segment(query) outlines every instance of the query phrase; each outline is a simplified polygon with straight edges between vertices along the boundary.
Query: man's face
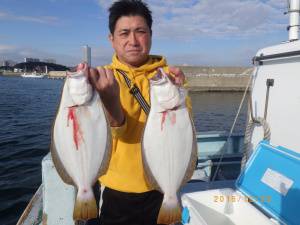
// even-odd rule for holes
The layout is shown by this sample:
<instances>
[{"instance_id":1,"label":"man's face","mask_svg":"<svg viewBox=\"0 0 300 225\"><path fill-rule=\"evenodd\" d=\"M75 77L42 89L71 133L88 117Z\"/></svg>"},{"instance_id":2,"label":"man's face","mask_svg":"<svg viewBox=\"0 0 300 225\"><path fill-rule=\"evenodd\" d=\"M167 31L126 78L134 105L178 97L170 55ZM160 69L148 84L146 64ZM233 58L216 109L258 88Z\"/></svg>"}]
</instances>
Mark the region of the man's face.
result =
<instances>
[{"instance_id":1,"label":"man's face","mask_svg":"<svg viewBox=\"0 0 300 225\"><path fill-rule=\"evenodd\" d=\"M149 28L144 18L140 16L122 16L117 20L114 33L110 34L109 38L116 53L119 60L124 63L130 66L138 67L144 64L148 59L149 53L151 46L151 33Z\"/></svg>"}]
</instances>

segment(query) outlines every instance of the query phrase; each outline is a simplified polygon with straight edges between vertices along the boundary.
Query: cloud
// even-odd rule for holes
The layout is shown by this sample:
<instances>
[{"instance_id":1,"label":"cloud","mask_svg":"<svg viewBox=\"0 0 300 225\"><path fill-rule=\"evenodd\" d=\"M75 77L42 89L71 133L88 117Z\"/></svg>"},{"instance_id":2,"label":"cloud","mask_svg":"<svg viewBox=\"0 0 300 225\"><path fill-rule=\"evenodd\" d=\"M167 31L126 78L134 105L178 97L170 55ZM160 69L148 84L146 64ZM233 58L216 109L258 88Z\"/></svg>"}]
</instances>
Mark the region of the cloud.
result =
<instances>
[{"instance_id":1,"label":"cloud","mask_svg":"<svg viewBox=\"0 0 300 225\"><path fill-rule=\"evenodd\" d=\"M245 38L260 35L270 34L279 29L285 29L289 17L282 14L286 9L286 1L280 0L267 0L263 1L255 0L229 0L223 1L201 0L148 0L146 1L153 13L154 23L154 37L159 38L186 39L196 39L200 37L236 38ZM106 9L115 1L98 0L100 7Z\"/></svg>"},{"instance_id":2,"label":"cloud","mask_svg":"<svg viewBox=\"0 0 300 225\"><path fill-rule=\"evenodd\" d=\"M98 0L98 3L101 8L105 10L107 10L114 1L108 0Z\"/></svg>"},{"instance_id":3,"label":"cloud","mask_svg":"<svg viewBox=\"0 0 300 225\"><path fill-rule=\"evenodd\" d=\"M14 50L16 47L11 45L0 45L0 53L4 53L8 51Z\"/></svg>"},{"instance_id":4,"label":"cloud","mask_svg":"<svg viewBox=\"0 0 300 225\"><path fill-rule=\"evenodd\" d=\"M251 57L255 55L256 49L244 47L238 49L234 49L226 53L226 57L221 53L216 51L204 52L179 53L166 53L166 57L170 65L188 65L195 66L199 65L206 66L251 66Z\"/></svg>"},{"instance_id":5,"label":"cloud","mask_svg":"<svg viewBox=\"0 0 300 225\"><path fill-rule=\"evenodd\" d=\"M58 64L62 64L65 65L70 66L74 65L80 61L79 57L74 56L72 55L68 55L53 53L47 52L39 49L28 47L22 47L6 45L0 45L0 60L12 60L19 63L19 62L23 62L25 57L36 58L40 58L38 59L42 60L46 58L51 58L55 59Z\"/></svg>"},{"instance_id":6,"label":"cloud","mask_svg":"<svg viewBox=\"0 0 300 225\"><path fill-rule=\"evenodd\" d=\"M154 3L153 9L155 22L154 27L154 33L157 37L162 38L193 39L201 37L216 37L231 38L252 37L256 35L262 35L271 33L279 29L277 27L284 28L286 23L286 19L283 15L283 11L282 6L277 1L263 2L256 0L238 0L216 1L204 0L202 1L194 1L194 4L186 5L180 4L177 1L173 3L163 2L159 5Z\"/></svg>"},{"instance_id":7,"label":"cloud","mask_svg":"<svg viewBox=\"0 0 300 225\"><path fill-rule=\"evenodd\" d=\"M10 12L8 12L0 11L0 21L3 20L9 20L18 21L29 22L45 24L56 24L60 21L59 20L57 17L51 16L42 16L38 17L22 15L16 15Z\"/></svg>"},{"instance_id":8,"label":"cloud","mask_svg":"<svg viewBox=\"0 0 300 225\"><path fill-rule=\"evenodd\" d=\"M274 7L276 8L283 9L287 9L287 0L269 0L268 3L269 4Z\"/></svg>"}]
</instances>

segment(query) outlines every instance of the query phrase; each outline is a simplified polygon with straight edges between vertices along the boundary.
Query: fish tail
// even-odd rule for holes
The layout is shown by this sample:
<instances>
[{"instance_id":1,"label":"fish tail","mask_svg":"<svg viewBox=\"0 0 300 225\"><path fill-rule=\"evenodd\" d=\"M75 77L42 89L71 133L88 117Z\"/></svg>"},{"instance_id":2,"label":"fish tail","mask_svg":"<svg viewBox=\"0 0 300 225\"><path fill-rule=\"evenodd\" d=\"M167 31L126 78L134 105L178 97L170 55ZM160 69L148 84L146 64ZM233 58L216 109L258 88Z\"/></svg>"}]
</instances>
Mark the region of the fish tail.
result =
<instances>
[{"instance_id":1,"label":"fish tail","mask_svg":"<svg viewBox=\"0 0 300 225\"><path fill-rule=\"evenodd\" d=\"M157 221L158 224L170 224L178 222L182 221L181 220L181 207L178 200L177 196L176 195L174 196L170 196L164 197L164 199L161 207L159 213Z\"/></svg>"},{"instance_id":2,"label":"fish tail","mask_svg":"<svg viewBox=\"0 0 300 225\"><path fill-rule=\"evenodd\" d=\"M85 189L81 190L78 191L75 203L73 214L73 219L76 220L85 220L95 218L97 218L97 207L96 202L92 189L90 188L89 190Z\"/></svg>"}]
</instances>

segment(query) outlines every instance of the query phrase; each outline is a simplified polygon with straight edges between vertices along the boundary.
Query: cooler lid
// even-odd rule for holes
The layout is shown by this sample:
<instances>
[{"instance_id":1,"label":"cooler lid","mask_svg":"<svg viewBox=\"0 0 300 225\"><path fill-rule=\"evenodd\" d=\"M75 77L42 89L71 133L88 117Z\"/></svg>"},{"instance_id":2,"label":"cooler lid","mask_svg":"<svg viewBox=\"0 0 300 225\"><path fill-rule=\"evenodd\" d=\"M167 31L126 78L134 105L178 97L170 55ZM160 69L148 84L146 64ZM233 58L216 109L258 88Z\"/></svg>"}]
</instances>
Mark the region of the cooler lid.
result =
<instances>
[{"instance_id":1,"label":"cooler lid","mask_svg":"<svg viewBox=\"0 0 300 225\"><path fill-rule=\"evenodd\" d=\"M300 217L299 209L300 207L300 154L280 146L276 147L272 146L266 141L263 141L258 144L255 151L247 163L245 169L240 175L236 182L236 188L248 197L249 201L256 205L269 215L286 224L293 225L299 225Z\"/></svg>"}]
</instances>

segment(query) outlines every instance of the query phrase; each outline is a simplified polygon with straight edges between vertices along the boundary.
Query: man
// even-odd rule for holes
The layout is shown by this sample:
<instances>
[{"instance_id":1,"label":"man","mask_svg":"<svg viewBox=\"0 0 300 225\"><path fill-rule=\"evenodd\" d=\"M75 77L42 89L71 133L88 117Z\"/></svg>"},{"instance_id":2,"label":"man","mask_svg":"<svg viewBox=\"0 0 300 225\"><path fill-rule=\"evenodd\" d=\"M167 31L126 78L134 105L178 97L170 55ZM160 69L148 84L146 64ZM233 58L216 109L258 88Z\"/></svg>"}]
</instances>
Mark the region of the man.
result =
<instances>
[{"instance_id":1,"label":"man","mask_svg":"<svg viewBox=\"0 0 300 225\"><path fill-rule=\"evenodd\" d=\"M92 84L99 93L103 102L110 124L113 138L112 155L108 171L99 180L105 187L102 197L103 201L100 218L97 222L90 221L86 224L117 225L152 225L156 224L158 213L163 199L163 195L148 185L146 181L142 163L141 148L141 138L147 116L139 103L130 92L124 77L119 71L123 71L129 79L132 85L136 85L147 102L150 106L149 85L149 79L156 74L158 68L162 68L168 73L173 73L172 79L175 84L182 85L184 81L184 75L178 68L169 68L164 57L149 55L151 45L152 29L152 18L151 13L146 4L138 0L121 0L112 4L109 10L109 26L110 32L109 39L115 51L111 65L90 70L89 76Z\"/></svg>"}]
</instances>

